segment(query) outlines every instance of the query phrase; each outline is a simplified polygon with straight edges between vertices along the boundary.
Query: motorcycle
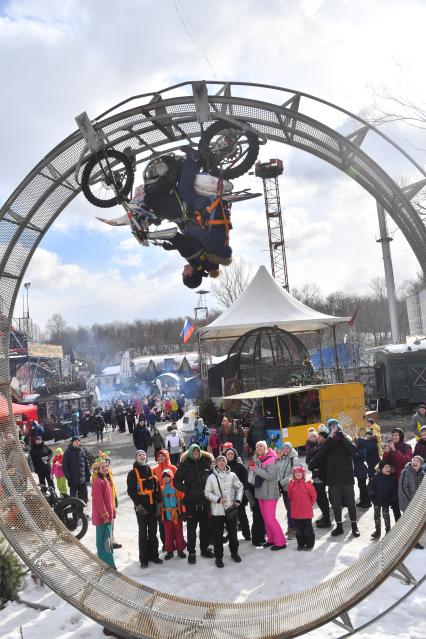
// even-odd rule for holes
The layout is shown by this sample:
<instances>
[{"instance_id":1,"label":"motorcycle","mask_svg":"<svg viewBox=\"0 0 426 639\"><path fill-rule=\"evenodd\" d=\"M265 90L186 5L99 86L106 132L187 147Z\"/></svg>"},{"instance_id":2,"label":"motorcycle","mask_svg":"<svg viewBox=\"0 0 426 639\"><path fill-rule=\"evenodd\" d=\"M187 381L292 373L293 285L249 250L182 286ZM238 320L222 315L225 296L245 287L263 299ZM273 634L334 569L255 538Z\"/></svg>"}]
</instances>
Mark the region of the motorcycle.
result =
<instances>
[{"instance_id":1,"label":"motorcycle","mask_svg":"<svg viewBox=\"0 0 426 639\"><path fill-rule=\"evenodd\" d=\"M260 133L245 123L231 119L218 119L202 132L198 146L198 151L201 167L208 173L221 179L233 179L239 177L245 173L252 167L258 156L260 143L265 143L266 139ZM126 203L133 187L135 168L135 162L131 155L131 148L124 152L106 146L91 156L84 166L81 177L81 186L86 199L92 204L101 208L107 208Z\"/></svg>"},{"instance_id":2,"label":"motorcycle","mask_svg":"<svg viewBox=\"0 0 426 639\"><path fill-rule=\"evenodd\" d=\"M76 539L82 539L88 530L88 517L84 511L85 504L81 499L70 496L59 496L53 487L40 486L40 489L49 504L53 509L55 513L69 531L73 533Z\"/></svg>"}]
</instances>

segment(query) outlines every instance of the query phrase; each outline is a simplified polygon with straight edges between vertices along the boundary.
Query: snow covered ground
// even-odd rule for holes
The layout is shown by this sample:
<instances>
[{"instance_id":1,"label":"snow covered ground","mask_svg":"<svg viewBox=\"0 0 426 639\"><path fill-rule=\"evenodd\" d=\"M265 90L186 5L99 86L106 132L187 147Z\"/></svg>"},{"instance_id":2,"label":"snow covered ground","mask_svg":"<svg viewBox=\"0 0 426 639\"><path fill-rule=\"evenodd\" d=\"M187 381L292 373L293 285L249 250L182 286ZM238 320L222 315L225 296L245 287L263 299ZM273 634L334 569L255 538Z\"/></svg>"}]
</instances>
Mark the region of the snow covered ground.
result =
<instances>
[{"instance_id":1,"label":"snow covered ground","mask_svg":"<svg viewBox=\"0 0 426 639\"><path fill-rule=\"evenodd\" d=\"M237 602L261 600L305 589L322 581L346 568L359 558L370 543L370 535L374 528L372 509L359 511L360 539L351 538L349 521L344 522L345 535L336 539L330 537L330 530L318 530L315 549L308 553L296 552L296 541L289 541L287 550L271 554L270 549L256 548L244 540L240 541L241 564L237 565L231 559L225 546L225 568L220 570L215 567L214 561L198 557L196 566L192 566L177 557L159 566L150 564L148 570L141 570L138 562L137 527L132 504L126 493L126 476L133 463L134 449L130 434L106 433L103 448L112 451L112 462L119 495L119 504L116 525L116 538L124 547L115 553L117 568L128 576L149 586L164 591L206 600ZM47 587L37 585L27 576L21 598L55 608L42 613L17 603L8 604L0 613L0 638L11 639L82 639L86 638L97 639L104 636L101 627L64 602ZM357 635L361 639L392 639L402 636L407 639L426 636L424 612L426 605L426 587L423 585L399 607L374 625ZM392 604L408 590L396 579L390 578L351 613L351 618L358 624ZM422 577L425 551L414 550L405 562L416 578ZM312 639L334 638L344 633L336 625L331 624L305 635ZM83 542L95 553L95 528L91 524ZM285 518L283 503L279 503L278 516L284 527ZM93 434L86 441L91 449L94 445Z\"/></svg>"}]
</instances>

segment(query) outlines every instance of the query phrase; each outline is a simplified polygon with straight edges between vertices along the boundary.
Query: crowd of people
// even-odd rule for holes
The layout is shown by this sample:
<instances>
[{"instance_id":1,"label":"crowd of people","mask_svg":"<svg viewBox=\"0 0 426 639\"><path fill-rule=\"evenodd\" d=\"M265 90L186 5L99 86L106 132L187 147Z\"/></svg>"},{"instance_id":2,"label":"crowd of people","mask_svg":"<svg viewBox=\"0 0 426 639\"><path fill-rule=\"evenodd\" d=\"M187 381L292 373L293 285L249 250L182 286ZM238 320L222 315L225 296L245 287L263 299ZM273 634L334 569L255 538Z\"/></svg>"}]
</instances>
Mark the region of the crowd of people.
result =
<instances>
[{"instance_id":1,"label":"crowd of people","mask_svg":"<svg viewBox=\"0 0 426 639\"><path fill-rule=\"evenodd\" d=\"M298 551L311 551L315 544L315 528L330 528L333 539L344 533L342 510L348 509L352 537L359 537L358 510L372 508L374 524L371 540L377 539L391 528L391 511L396 522L408 506L424 476L426 455L426 405L418 406L415 423L416 441L414 448L405 441L404 431L399 427L392 430L390 440L384 444L379 425L370 417L356 438L349 437L337 419L330 419L316 429L308 428L304 460L288 440L280 449L270 447L264 439L259 439L251 450L249 441L262 432L255 420L247 433L238 421L223 417L219 427L208 427L199 417L187 447L174 422L167 428L167 433L162 434L157 423L151 425L145 414L143 405L131 431L136 449L134 462L127 475L127 493L133 503L138 529L139 562L142 568L169 560L175 555L193 565L197 560L197 530L200 557L214 558L217 567L224 567L224 544L228 543L231 560L240 563L238 532L255 546L269 548L275 552L285 550L289 540L295 539ZM52 485L56 479L59 493L69 492L88 503L88 485L92 485L92 522L96 527L98 556L114 568L114 549L121 546L114 541L113 526L117 511L117 494L108 451L102 452L91 467L79 435L74 435L64 453L59 447L53 453L38 434L30 447L29 456L41 484ZM287 517L287 530L277 516L277 504L282 497ZM315 502L322 515L313 523ZM150 462L148 454L154 448L155 462ZM355 500L355 479L358 485L359 501ZM251 510L251 523L246 511Z\"/></svg>"}]
</instances>

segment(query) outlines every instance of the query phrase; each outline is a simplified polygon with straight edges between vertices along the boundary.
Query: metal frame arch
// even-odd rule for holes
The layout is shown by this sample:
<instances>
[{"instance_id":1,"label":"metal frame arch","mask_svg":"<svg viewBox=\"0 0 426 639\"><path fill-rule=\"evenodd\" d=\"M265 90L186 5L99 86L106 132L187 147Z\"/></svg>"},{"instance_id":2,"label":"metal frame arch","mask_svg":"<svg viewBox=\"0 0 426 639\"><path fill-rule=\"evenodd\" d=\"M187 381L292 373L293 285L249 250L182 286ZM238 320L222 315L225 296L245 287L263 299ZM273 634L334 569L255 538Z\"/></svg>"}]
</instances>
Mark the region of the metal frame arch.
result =
<instances>
[{"instance_id":1,"label":"metal frame arch","mask_svg":"<svg viewBox=\"0 0 426 639\"><path fill-rule=\"evenodd\" d=\"M410 507L388 536L378 544L369 548L365 556L340 574L304 592L250 604L226 605L181 598L150 589L110 570L68 533L58 521L36 487L17 442L9 437L16 429L11 408L10 383L8 367L9 330L14 305L24 271L40 241L54 220L79 192L78 169L85 143L76 131L54 148L30 173L9 198L0 213L0 400L7 402L9 415L0 415L0 470L3 488L0 498L0 527L20 555L51 588L93 619L130 637L165 637L173 639L189 634L196 639L219 637L289 637L298 635L335 619L364 598L399 566L425 527L426 484L420 487ZM114 107L96 120L96 127L103 130L112 145L121 150L130 145L138 161L143 162L152 152L178 146L182 139L191 140L200 135L201 123L225 115L239 118L257 127L268 138L303 149L346 171L379 201L399 225L426 272L426 229L409 200L426 185L423 171L412 161L413 166L422 173L423 179L403 189L361 148L366 131L356 131L346 136L302 112L300 106L301 98L314 98L294 92L280 105L247 98L244 93L255 88L275 89L279 94L286 90L264 85L225 83L215 95L208 95L207 86L218 84L198 82L176 85L155 94L144 94L152 100L113 115ZM360 121L354 115L331 105L338 111ZM180 89L186 89L186 95L170 95ZM244 95L232 95L237 86ZM11 512L16 512L15 522L10 522ZM19 468L19 475L11 473L11 468Z\"/></svg>"}]
</instances>

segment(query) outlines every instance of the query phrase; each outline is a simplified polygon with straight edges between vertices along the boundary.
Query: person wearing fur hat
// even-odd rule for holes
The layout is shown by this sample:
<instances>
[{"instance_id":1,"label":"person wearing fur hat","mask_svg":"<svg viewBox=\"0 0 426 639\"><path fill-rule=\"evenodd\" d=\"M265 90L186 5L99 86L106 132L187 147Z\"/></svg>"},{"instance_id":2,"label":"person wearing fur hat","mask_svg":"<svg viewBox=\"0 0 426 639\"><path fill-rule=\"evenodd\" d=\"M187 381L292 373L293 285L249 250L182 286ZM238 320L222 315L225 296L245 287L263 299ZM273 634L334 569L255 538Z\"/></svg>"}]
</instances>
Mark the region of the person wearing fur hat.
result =
<instances>
[{"instance_id":1,"label":"person wearing fur hat","mask_svg":"<svg viewBox=\"0 0 426 639\"><path fill-rule=\"evenodd\" d=\"M306 455L306 461L308 468L312 473L312 479L317 495L317 504L321 512L321 517L315 521L318 528L327 528L332 527L330 515L330 504L327 493L326 486L326 464L324 459L322 462L317 460L317 453L328 438L328 431L325 425L320 425L317 436L318 442L315 448L311 447L309 455Z\"/></svg>"},{"instance_id":2,"label":"person wearing fur hat","mask_svg":"<svg viewBox=\"0 0 426 639\"><path fill-rule=\"evenodd\" d=\"M64 474L62 465L63 457L63 449L59 447L54 450L54 456L52 460L51 476L55 478L57 487L59 494L64 495L68 495L68 490L67 481Z\"/></svg>"},{"instance_id":3,"label":"person wearing fur hat","mask_svg":"<svg viewBox=\"0 0 426 639\"><path fill-rule=\"evenodd\" d=\"M391 432L391 441L386 444L384 453L383 454L383 459L387 461L395 468L396 480L399 481L400 474L406 465L412 458L412 447L404 442L404 431L400 428L394 428Z\"/></svg>"},{"instance_id":4,"label":"person wearing fur hat","mask_svg":"<svg viewBox=\"0 0 426 639\"><path fill-rule=\"evenodd\" d=\"M253 472L255 476L255 497L258 499L267 534L267 541L263 547L270 547L274 552L286 548L286 538L276 517L276 508L279 497L278 480L278 467L276 454L273 450L269 449L265 441L259 441L256 445L256 461L252 460L249 464L249 470Z\"/></svg>"},{"instance_id":5,"label":"person wearing fur hat","mask_svg":"<svg viewBox=\"0 0 426 639\"><path fill-rule=\"evenodd\" d=\"M291 505L288 493L288 485L292 477L292 470L294 466L300 466L301 464L297 452L289 441L282 444L282 454L278 462L278 482L283 498L285 507L287 512L288 524L287 537L290 539L294 539L295 533L295 525L291 513Z\"/></svg>"},{"instance_id":6,"label":"person wearing fur hat","mask_svg":"<svg viewBox=\"0 0 426 639\"><path fill-rule=\"evenodd\" d=\"M291 503L292 512L292 516L295 523L296 533L296 537L298 545L298 550L310 550L314 547L315 541L315 533L312 525L313 511L313 507L317 496L316 491L311 481L306 481L305 470L302 466L298 465L293 467L292 472L292 478L289 482L288 487L288 492Z\"/></svg>"},{"instance_id":7,"label":"person wearing fur hat","mask_svg":"<svg viewBox=\"0 0 426 639\"><path fill-rule=\"evenodd\" d=\"M174 474L171 468L164 468L161 481L161 495L162 499L161 508L161 519L164 527L165 541L165 549L167 553L164 558L166 561L174 557L174 550L177 550L179 559L187 556L184 552L186 545L183 534L182 514L183 510L182 501L183 494L178 492L173 483L173 478Z\"/></svg>"},{"instance_id":8,"label":"person wearing fur hat","mask_svg":"<svg viewBox=\"0 0 426 639\"><path fill-rule=\"evenodd\" d=\"M251 540L250 529L246 511L246 507L248 502L245 492L248 484L248 473L246 468L239 457L237 451L233 448L229 448L225 453L227 464L230 470L235 473L239 480L242 484L244 489L243 496L240 504L238 507L238 514L239 526L245 540L250 541Z\"/></svg>"},{"instance_id":9,"label":"person wearing fur hat","mask_svg":"<svg viewBox=\"0 0 426 639\"><path fill-rule=\"evenodd\" d=\"M232 559L237 563L241 563L241 558L238 553L237 525L238 519L238 508L242 502L243 492L243 485L240 481L235 473L231 471L227 465L227 461L225 455L219 455L217 459L217 465L207 479L204 493L211 505L211 510L213 526L214 546L214 553L216 565L219 568L224 567L223 558L223 536L225 526L228 534L229 544ZM230 514L229 509L233 509Z\"/></svg>"},{"instance_id":10,"label":"person wearing fur hat","mask_svg":"<svg viewBox=\"0 0 426 639\"><path fill-rule=\"evenodd\" d=\"M381 516L385 525L385 533L389 532L391 526L390 519L389 508L395 505L397 501L397 484L393 467L385 460L381 460L377 466L377 471L370 481L367 488L369 496L374 506L374 514L375 530L370 537L377 540L381 535Z\"/></svg>"},{"instance_id":11,"label":"person wearing fur hat","mask_svg":"<svg viewBox=\"0 0 426 639\"><path fill-rule=\"evenodd\" d=\"M187 536L188 564L196 564L196 531L199 526L199 540L201 556L212 559L214 555L209 546L209 511L208 502L204 493L206 482L211 470L214 459L210 453L201 450L197 444L192 444L182 456L181 461L174 478L174 486L185 495L185 504L187 520Z\"/></svg>"},{"instance_id":12,"label":"person wearing fur hat","mask_svg":"<svg viewBox=\"0 0 426 639\"><path fill-rule=\"evenodd\" d=\"M325 464L326 480L329 490L329 496L335 519L336 527L330 534L334 537L344 533L342 522L342 507L343 499L348 509L352 528L352 534L355 538L360 536L357 524L357 514L355 502L353 458L356 452L356 447L350 439L345 435L341 426L336 419L329 419L326 426L330 428L330 434L317 453L315 459L316 464Z\"/></svg>"},{"instance_id":13,"label":"person wearing fur hat","mask_svg":"<svg viewBox=\"0 0 426 639\"><path fill-rule=\"evenodd\" d=\"M93 472L92 487L92 522L96 529L96 544L98 557L112 568L116 569L113 552L112 524L116 514L111 481L109 473L109 463L105 460L94 464L92 468Z\"/></svg>"},{"instance_id":14,"label":"person wearing fur hat","mask_svg":"<svg viewBox=\"0 0 426 639\"><path fill-rule=\"evenodd\" d=\"M416 438L419 440L422 426L426 426L426 403L422 402L417 406L416 412L411 418L410 423L410 427L416 434Z\"/></svg>"},{"instance_id":15,"label":"person wearing fur hat","mask_svg":"<svg viewBox=\"0 0 426 639\"><path fill-rule=\"evenodd\" d=\"M137 520L139 532L138 540L139 552L139 557L141 568L148 568L148 561L158 564L163 563L158 554L157 523L157 513L161 505L161 492L159 483L152 469L147 462L147 456L145 450L137 450L133 467L127 475L127 492L134 504Z\"/></svg>"},{"instance_id":16,"label":"person wearing fur hat","mask_svg":"<svg viewBox=\"0 0 426 639\"><path fill-rule=\"evenodd\" d=\"M426 425L421 427L420 434L420 438L417 442L413 452L413 456L417 455L422 457L422 458L426 460Z\"/></svg>"}]
</instances>

